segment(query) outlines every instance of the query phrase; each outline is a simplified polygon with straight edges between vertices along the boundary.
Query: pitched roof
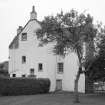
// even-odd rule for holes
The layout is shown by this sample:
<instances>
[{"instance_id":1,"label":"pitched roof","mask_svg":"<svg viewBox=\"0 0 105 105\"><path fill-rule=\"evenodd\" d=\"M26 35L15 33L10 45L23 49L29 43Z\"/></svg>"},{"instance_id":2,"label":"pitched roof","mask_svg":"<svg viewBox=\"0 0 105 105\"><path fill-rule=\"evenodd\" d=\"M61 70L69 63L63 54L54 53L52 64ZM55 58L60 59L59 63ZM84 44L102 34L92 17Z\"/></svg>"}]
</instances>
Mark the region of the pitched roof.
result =
<instances>
[{"instance_id":1,"label":"pitched roof","mask_svg":"<svg viewBox=\"0 0 105 105\"><path fill-rule=\"evenodd\" d=\"M40 25L41 22L35 19L30 19L23 28L22 31L15 36L12 41L9 45L9 49L11 49L13 44L16 42L16 39L17 41L20 34L21 32L22 34L22 32L29 23L29 22L33 21L37 21Z\"/></svg>"}]
</instances>

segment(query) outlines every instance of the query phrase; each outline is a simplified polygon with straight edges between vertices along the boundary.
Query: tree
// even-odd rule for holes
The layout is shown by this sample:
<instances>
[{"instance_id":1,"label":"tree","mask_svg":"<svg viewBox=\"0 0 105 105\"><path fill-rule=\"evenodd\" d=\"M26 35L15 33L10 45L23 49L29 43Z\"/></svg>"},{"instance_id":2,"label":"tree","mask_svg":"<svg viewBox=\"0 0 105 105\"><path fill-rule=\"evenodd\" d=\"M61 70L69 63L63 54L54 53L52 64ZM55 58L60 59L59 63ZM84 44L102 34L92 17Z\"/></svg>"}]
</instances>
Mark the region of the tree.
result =
<instances>
[{"instance_id":1,"label":"tree","mask_svg":"<svg viewBox=\"0 0 105 105\"><path fill-rule=\"evenodd\" d=\"M87 72L87 74L90 80L95 81L100 81L98 80L105 81L105 68L104 70L105 66L105 57L99 56L98 55L97 59L95 59L90 68Z\"/></svg>"},{"instance_id":2,"label":"tree","mask_svg":"<svg viewBox=\"0 0 105 105\"><path fill-rule=\"evenodd\" d=\"M95 61L90 64L92 64L90 68L87 72L87 74L91 80L92 79L94 81L100 80L105 81L105 27L101 26L103 25L99 23L97 26L98 28L96 29L98 29L97 33L98 31L98 36L96 37L97 41L96 40L97 44L96 43L97 47L98 50L96 59L93 60Z\"/></svg>"},{"instance_id":3,"label":"tree","mask_svg":"<svg viewBox=\"0 0 105 105\"><path fill-rule=\"evenodd\" d=\"M9 76L8 69L8 61L3 61L5 62L0 63L0 76Z\"/></svg>"},{"instance_id":4,"label":"tree","mask_svg":"<svg viewBox=\"0 0 105 105\"><path fill-rule=\"evenodd\" d=\"M60 13L55 16L49 16L45 17L45 18L41 23L42 28L41 29L37 31L37 36L41 43L39 44L41 45L46 44L50 42L56 42L56 45L54 46L54 50L53 50L55 54L59 55L66 56L66 54L70 53L69 51L70 49L76 53L78 57L79 63L79 68L76 76L74 89L75 93L75 102L79 102L78 89L78 83L80 75L80 74L84 72L82 68L83 68L84 64L83 63L83 54L84 56L83 49L84 43L90 43L94 41L95 40L93 40L96 35L97 31L93 24L93 18L89 14L85 15L84 13L78 14L78 12L74 10L72 10L69 12L64 14L61 10L61 13ZM86 59L85 60L86 62Z\"/></svg>"},{"instance_id":5,"label":"tree","mask_svg":"<svg viewBox=\"0 0 105 105\"><path fill-rule=\"evenodd\" d=\"M99 56L104 58L105 56L105 26L103 27L102 28L102 24L98 24L98 32L97 43L98 41L97 46L98 50L99 48L98 52Z\"/></svg>"}]
</instances>

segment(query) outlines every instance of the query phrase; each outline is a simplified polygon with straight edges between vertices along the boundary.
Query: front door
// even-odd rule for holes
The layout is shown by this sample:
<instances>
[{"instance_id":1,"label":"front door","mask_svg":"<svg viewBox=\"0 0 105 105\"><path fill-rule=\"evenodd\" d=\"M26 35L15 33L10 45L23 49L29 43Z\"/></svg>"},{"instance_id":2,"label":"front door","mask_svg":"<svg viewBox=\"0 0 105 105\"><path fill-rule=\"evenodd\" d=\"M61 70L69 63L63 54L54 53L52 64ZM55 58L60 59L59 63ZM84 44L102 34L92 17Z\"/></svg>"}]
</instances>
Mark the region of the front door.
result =
<instances>
[{"instance_id":1,"label":"front door","mask_svg":"<svg viewBox=\"0 0 105 105\"><path fill-rule=\"evenodd\" d=\"M62 80L56 80L56 90L60 91L61 89L62 91Z\"/></svg>"}]
</instances>

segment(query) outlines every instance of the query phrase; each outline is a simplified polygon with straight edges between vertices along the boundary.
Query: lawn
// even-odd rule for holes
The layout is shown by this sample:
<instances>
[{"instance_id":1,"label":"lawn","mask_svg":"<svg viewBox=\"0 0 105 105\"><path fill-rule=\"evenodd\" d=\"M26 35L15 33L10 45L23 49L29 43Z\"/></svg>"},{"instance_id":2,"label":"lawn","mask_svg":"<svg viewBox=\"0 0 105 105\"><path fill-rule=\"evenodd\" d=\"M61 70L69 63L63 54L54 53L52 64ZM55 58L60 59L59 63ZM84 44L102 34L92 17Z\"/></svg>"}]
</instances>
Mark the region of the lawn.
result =
<instances>
[{"instance_id":1,"label":"lawn","mask_svg":"<svg viewBox=\"0 0 105 105\"><path fill-rule=\"evenodd\" d=\"M57 94L51 93L53 94L47 94L35 95L19 96L0 96L0 105L105 105L105 95L88 95L80 94L80 100L81 102L79 104L73 103L74 97L75 96L71 93L55 93Z\"/></svg>"}]
</instances>

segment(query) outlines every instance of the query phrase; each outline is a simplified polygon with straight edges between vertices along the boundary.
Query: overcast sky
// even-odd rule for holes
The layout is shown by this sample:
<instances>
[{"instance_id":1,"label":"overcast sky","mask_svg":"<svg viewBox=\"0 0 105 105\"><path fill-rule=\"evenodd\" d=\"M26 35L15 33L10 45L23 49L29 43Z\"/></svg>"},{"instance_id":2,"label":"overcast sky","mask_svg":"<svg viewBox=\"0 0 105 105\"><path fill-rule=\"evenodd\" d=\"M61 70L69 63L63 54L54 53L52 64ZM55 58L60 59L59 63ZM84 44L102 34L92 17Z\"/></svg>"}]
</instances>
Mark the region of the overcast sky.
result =
<instances>
[{"instance_id":1,"label":"overcast sky","mask_svg":"<svg viewBox=\"0 0 105 105\"><path fill-rule=\"evenodd\" d=\"M26 24L30 17L30 13L32 9L32 6L35 5L35 8L38 16L38 20L41 20L45 17L43 16L51 15L55 15L56 13L61 11L61 9L65 12L67 12L71 10L72 8L80 12L83 12L85 10L93 16L95 20L95 22L98 21L102 21L105 25L105 0L0 0L0 62L7 60L8 60L9 52L8 47L10 43L16 34L16 29L17 31L18 26L24 26Z\"/></svg>"}]
</instances>

